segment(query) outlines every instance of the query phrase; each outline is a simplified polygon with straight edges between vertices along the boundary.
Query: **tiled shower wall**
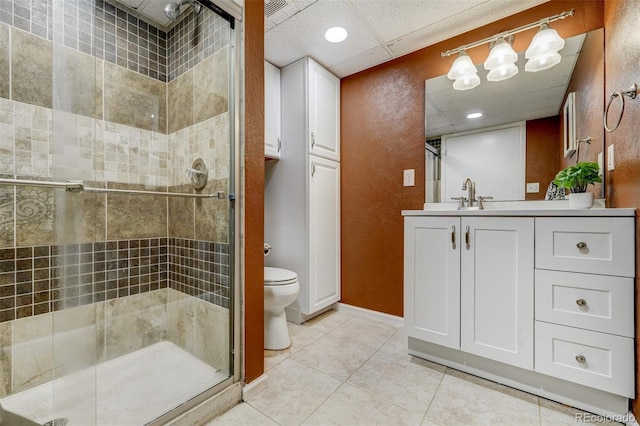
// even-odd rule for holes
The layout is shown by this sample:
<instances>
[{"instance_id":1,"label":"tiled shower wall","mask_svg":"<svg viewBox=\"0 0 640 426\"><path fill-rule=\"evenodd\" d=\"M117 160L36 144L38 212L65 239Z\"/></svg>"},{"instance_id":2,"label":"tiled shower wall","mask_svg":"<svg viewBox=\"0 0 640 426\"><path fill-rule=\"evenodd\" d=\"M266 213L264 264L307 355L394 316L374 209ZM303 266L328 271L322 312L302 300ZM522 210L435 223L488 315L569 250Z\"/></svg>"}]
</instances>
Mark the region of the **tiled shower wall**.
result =
<instances>
[{"instance_id":1,"label":"tiled shower wall","mask_svg":"<svg viewBox=\"0 0 640 426\"><path fill-rule=\"evenodd\" d=\"M50 0L4 0L0 2L0 176L46 180L83 179L88 186L149 190L193 192L183 171L198 157L202 157L210 168L205 194L227 189L229 173L228 55L229 30L226 21L205 8L197 19L191 14L167 33L102 0L66 0L53 8ZM168 286L223 307L229 307L228 201L224 200L202 200L123 195L69 194L53 189L0 186L0 322L134 294Z\"/></svg>"}]
</instances>

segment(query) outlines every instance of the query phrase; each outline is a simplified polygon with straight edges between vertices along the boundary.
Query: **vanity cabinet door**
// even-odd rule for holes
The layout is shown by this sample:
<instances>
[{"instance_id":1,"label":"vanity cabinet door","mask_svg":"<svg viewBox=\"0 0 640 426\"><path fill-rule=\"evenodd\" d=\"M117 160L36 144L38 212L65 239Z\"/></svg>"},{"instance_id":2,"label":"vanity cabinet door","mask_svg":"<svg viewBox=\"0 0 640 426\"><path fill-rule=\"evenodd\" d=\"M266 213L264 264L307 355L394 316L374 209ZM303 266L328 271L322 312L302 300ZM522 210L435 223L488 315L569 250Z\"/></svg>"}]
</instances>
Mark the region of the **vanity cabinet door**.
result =
<instances>
[{"instance_id":1,"label":"vanity cabinet door","mask_svg":"<svg viewBox=\"0 0 640 426\"><path fill-rule=\"evenodd\" d=\"M461 262L461 349L466 352L530 370L533 368L534 288L534 218L483 217L464 217L462 221Z\"/></svg>"},{"instance_id":2,"label":"vanity cabinet door","mask_svg":"<svg viewBox=\"0 0 640 426\"><path fill-rule=\"evenodd\" d=\"M405 285L404 302L404 327L408 336L455 349L460 349L460 217L406 217L404 232L404 281Z\"/></svg>"}]
</instances>

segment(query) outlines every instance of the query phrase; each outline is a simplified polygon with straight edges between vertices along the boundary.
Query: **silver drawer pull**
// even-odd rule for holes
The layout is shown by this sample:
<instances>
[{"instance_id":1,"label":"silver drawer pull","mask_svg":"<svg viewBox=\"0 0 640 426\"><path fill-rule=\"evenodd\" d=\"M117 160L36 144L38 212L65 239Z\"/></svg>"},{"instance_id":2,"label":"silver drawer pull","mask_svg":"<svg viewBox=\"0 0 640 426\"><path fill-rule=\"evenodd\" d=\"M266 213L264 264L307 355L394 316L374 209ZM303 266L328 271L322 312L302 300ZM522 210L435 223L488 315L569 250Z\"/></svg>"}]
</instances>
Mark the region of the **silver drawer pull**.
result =
<instances>
[{"instance_id":1,"label":"silver drawer pull","mask_svg":"<svg viewBox=\"0 0 640 426\"><path fill-rule=\"evenodd\" d=\"M579 306L586 306L587 304L586 300L582 299L578 299L577 301L576 299L576 304Z\"/></svg>"},{"instance_id":2,"label":"silver drawer pull","mask_svg":"<svg viewBox=\"0 0 640 426\"><path fill-rule=\"evenodd\" d=\"M575 358L578 363L582 364L586 363L586 359L585 357L581 355L577 355Z\"/></svg>"},{"instance_id":3,"label":"silver drawer pull","mask_svg":"<svg viewBox=\"0 0 640 426\"><path fill-rule=\"evenodd\" d=\"M581 250L586 248L587 246L588 245L584 242L580 242L576 244L577 248Z\"/></svg>"}]
</instances>

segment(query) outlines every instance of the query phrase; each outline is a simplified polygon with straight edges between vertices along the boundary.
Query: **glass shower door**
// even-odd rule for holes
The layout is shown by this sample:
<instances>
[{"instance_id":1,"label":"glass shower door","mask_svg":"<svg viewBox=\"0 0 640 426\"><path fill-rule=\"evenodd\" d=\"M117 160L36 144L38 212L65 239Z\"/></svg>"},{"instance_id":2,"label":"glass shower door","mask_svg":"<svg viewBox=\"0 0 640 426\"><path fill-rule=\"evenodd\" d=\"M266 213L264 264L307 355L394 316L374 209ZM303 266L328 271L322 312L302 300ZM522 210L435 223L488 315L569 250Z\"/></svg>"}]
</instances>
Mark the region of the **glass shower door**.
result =
<instances>
[{"instance_id":1,"label":"glass shower door","mask_svg":"<svg viewBox=\"0 0 640 426\"><path fill-rule=\"evenodd\" d=\"M0 2L0 280L0 406L41 424L56 420L70 424L147 424L204 393L209 394L231 377L233 216L228 194L233 193L233 120L231 110L233 32L230 23L205 7L200 15L187 15L169 29L160 29L116 2L97 0L9 0ZM185 173L199 157L209 169L205 187L196 191Z\"/></svg>"}]
</instances>

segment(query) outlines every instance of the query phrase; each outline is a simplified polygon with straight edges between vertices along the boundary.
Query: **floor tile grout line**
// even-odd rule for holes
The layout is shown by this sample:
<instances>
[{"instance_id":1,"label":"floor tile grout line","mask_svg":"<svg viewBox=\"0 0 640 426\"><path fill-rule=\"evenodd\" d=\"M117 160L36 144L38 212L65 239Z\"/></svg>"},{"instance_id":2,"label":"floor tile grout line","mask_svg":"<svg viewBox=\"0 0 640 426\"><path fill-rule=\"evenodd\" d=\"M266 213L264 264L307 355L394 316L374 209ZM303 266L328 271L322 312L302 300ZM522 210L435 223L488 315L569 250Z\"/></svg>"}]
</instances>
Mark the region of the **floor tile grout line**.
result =
<instances>
[{"instance_id":1,"label":"floor tile grout line","mask_svg":"<svg viewBox=\"0 0 640 426\"><path fill-rule=\"evenodd\" d=\"M442 373L442 375L438 384L431 399L427 405L427 408L422 418L421 424L423 424L426 420L432 405L439 391L446 374L446 367L445 369Z\"/></svg>"}]
</instances>

